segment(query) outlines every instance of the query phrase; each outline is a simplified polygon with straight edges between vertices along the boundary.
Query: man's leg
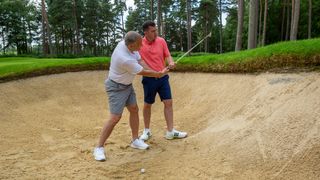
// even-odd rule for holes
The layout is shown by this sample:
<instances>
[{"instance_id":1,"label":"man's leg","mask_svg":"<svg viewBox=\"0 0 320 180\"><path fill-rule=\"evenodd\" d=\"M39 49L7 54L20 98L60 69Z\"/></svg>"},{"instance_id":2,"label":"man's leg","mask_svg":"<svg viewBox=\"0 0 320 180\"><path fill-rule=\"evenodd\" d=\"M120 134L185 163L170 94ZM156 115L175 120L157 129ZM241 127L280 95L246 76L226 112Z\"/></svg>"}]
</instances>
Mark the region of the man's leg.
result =
<instances>
[{"instance_id":1,"label":"man's leg","mask_svg":"<svg viewBox=\"0 0 320 180\"><path fill-rule=\"evenodd\" d=\"M137 104L132 104L134 105L128 105L127 108L128 109L130 113L130 118L129 116L130 121L130 125L132 132L132 140L131 147L134 148L144 150L149 148L149 145L148 145L138 138L139 122L138 108Z\"/></svg>"},{"instance_id":2,"label":"man's leg","mask_svg":"<svg viewBox=\"0 0 320 180\"><path fill-rule=\"evenodd\" d=\"M173 110L172 99L166 99L168 100L163 100L164 106L164 114L167 126L167 130L170 131L172 131L173 127Z\"/></svg>"},{"instance_id":3,"label":"man's leg","mask_svg":"<svg viewBox=\"0 0 320 180\"><path fill-rule=\"evenodd\" d=\"M144 105L143 111L144 123L146 129L149 129L150 127L151 111L152 104L149 104L145 102Z\"/></svg>"},{"instance_id":4,"label":"man's leg","mask_svg":"<svg viewBox=\"0 0 320 180\"><path fill-rule=\"evenodd\" d=\"M119 121L121 119L121 115L111 114L110 119L110 120L106 122L102 130L98 145L97 147L103 147L105 142L112 132L115 126Z\"/></svg>"},{"instance_id":5,"label":"man's leg","mask_svg":"<svg viewBox=\"0 0 320 180\"><path fill-rule=\"evenodd\" d=\"M172 99L166 99L168 100L163 100L164 106L164 113L167 125L167 132L165 136L166 140L167 139L183 138L187 137L187 132L184 132L176 130L173 127L173 110Z\"/></svg>"},{"instance_id":6,"label":"man's leg","mask_svg":"<svg viewBox=\"0 0 320 180\"><path fill-rule=\"evenodd\" d=\"M139 116L138 112L139 110L137 104L133 104L135 105L128 105L127 108L130 113L129 117L130 125L132 132L132 139L134 140L138 138L139 124Z\"/></svg>"}]
</instances>

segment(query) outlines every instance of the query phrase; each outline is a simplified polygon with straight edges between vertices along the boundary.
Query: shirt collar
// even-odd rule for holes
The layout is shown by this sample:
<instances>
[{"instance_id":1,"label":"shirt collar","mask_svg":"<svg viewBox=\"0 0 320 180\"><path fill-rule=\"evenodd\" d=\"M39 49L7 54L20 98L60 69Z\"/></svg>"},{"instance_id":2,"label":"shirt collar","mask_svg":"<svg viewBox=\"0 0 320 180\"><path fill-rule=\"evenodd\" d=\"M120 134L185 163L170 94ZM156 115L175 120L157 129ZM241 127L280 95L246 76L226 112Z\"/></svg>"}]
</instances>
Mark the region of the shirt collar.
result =
<instances>
[{"instance_id":1,"label":"shirt collar","mask_svg":"<svg viewBox=\"0 0 320 180\"><path fill-rule=\"evenodd\" d=\"M123 43L126 49L128 54L134 54L135 51L131 52L128 47L125 43L124 39L123 42Z\"/></svg>"},{"instance_id":2,"label":"shirt collar","mask_svg":"<svg viewBox=\"0 0 320 180\"><path fill-rule=\"evenodd\" d=\"M156 37L157 38L153 41L149 41L145 36L143 39L144 43L148 44L149 45L153 44L156 40L158 38Z\"/></svg>"}]
</instances>

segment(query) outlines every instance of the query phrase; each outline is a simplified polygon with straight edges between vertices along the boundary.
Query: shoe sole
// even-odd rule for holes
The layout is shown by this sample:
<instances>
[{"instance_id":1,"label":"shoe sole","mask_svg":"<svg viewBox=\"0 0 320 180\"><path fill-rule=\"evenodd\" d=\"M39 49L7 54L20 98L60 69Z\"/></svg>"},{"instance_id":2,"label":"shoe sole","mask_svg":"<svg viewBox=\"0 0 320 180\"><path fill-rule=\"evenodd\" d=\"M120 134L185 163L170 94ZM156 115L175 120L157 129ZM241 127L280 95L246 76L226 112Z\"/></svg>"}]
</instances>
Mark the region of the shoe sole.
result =
<instances>
[{"instance_id":1,"label":"shoe sole","mask_svg":"<svg viewBox=\"0 0 320 180\"><path fill-rule=\"evenodd\" d=\"M148 141L150 138L150 137L146 139L140 138L139 139L144 141Z\"/></svg>"},{"instance_id":2,"label":"shoe sole","mask_svg":"<svg viewBox=\"0 0 320 180\"><path fill-rule=\"evenodd\" d=\"M102 159L97 159L94 155L94 159L97 161L101 161L100 162L106 161L106 158Z\"/></svg>"},{"instance_id":3,"label":"shoe sole","mask_svg":"<svg viewBox=\"0 0 320 180\"><path fill-rule=\"evenodd\" d=\"M138 147L131 144L130 146L135 149L145 150L150 148L149 147L149 146L145 148L141 147Z\"/></svg>"},{"instance_id":4,"label":"shoe sole","mask_svg":"<svg viewBox=\"0 0 320 180\"><path fill-rule=\"evenodd\" d=\"M139 136L139 139L145 141L149 140L152 136L151 134L150 137L149 135L147 139L141 138Z\"/></svg>"},{"instance_id":5,"label":"shoe sole","mask_svg":"<svg viewBox=\"0 0 320 180\"><path fill-rule=\"evenodd\" d=\"M167 140L180 139L186 138L188 135L187 135L183 137L170 137L164 136Z\"/></svg>"},{"instance_id":6,"label":"shoe sole","mask_svg":"<svg viewBox=\"0 0 320 180\"><path fill-rule=\"evenodd\" d=\"M95 158L96 161L103 162L107 160L105 159L97 159Z\"/></svg>"}]
</instances>

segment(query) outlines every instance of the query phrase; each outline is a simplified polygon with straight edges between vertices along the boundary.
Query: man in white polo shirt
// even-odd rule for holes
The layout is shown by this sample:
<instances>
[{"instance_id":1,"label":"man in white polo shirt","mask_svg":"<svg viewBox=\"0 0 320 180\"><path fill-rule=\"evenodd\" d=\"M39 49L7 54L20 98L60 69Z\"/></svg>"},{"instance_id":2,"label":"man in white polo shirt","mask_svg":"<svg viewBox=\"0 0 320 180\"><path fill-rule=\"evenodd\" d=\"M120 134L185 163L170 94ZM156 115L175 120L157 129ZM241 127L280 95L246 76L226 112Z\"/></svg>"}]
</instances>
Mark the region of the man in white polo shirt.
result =
<instances>
[{"instance_id":1,"label":"man in white polo shirt","mask_svg":"<svg viewBox=\"0 0 320 180\"><path fill-rule=\"evenodd\" d=\"M142 39L141 35L134 31L130 31L125 36L124 40L119 43L113 52L110 64L109 75L105 82L105 86L109 99L110 119L104 124L98 144L93 153L95 160L99 161L103 161L106 159L105 155L104 146L105 142L110 135L115 126L121 118L124 107L127 107L130 114L130 125L132 132L132 140L131 147L139 149L147 149L149 146L138 138L139 123L138 108L135 93L132 84L135 75L140 75L159 78L167 74L168 70L166 68L159 72L148 70L143 68L141 58L138 51L142 45Z\"/></svg>"}]
</instances>

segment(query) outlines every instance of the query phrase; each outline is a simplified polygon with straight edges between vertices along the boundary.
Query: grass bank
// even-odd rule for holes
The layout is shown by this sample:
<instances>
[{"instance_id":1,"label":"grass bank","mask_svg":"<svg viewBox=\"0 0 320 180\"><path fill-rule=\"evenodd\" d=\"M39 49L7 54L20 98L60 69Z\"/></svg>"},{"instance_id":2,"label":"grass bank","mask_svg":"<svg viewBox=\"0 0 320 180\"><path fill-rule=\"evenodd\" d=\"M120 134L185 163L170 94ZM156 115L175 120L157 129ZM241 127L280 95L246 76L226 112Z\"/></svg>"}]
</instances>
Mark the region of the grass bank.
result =
<instances>
[{"instance_id":1,"label":"grass bank","mask_svg":"<svg viewBox=\"0 0 320 180\"><path fill-rule=\"evenodd\" d=\"M42 75L69 72L88 70L92 70L107 69L110 61L110 57L101 57L79 58L72 59L58 58L45 58L23 57L2 57L0 60L0 82L17 79Z\"/></svg>"},{"instance_id":2,"label":"grass bank","mask_svg":"<svg viewBox=\"0 0 320 180\"><path fill-rule=\"evenodd\" d=\"M277 72L311 70L320 70L320 39L319 39L304 40L289 42L284 42L250 50L246 50L238 52L233 52L221 54L208 54L196 53L192 56L183 58L177 65L175 71L192 72L209 72L232 73L247 73L271 71ZM110 57L95 57L68 59L62 58L45 58L23 57L2 57L0 60L0 82L41 75L74 71L93 70L105 70L109 68ZM173 58L177 60L179 56Z\"/></svg>"},{"instance_id":3,"label":"grass bank","mask_svg":"<svg viewBox=\"0 0 320 180\"><path fill-rule=\"evenodd\" d=\"M319 69L320 63L320 38L315 39L295 41L291 42L283 42L259 48L237 52L233 52L216 55L193 56L182 59L177 66L177 71L189 71L212 72L231 72L235 73L252 72L277 71L300 69L306 69L310 70Z\"/></svg>"}]
</instances>

